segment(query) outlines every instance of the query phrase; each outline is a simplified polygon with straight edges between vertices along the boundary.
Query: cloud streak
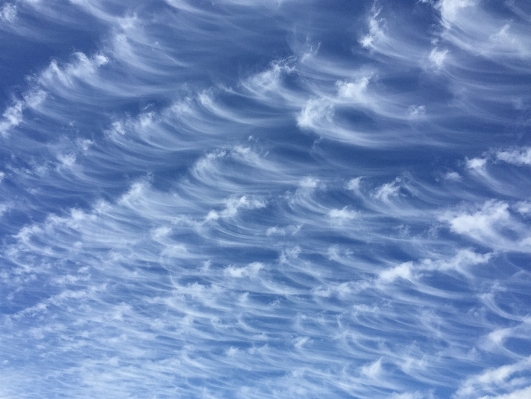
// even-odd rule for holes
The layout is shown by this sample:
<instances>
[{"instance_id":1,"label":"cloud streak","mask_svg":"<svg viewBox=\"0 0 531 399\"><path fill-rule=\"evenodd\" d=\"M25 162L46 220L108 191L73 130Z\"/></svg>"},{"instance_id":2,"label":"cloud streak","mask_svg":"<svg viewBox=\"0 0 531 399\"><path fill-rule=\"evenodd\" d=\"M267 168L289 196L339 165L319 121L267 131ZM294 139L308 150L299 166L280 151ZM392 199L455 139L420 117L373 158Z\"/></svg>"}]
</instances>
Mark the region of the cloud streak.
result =
<instances>
[{"instance_id":1,"label":"cloud streak","mask_svg":"<svg viewBox=\"0 0 531 399\"><path fill-rule=\"evenodd\" d=\"M3 55L0 130L0 334L0 397L68 397L299 398L335 397L425 399L455 397L516 398L529 392L531 205L529 123L528 12L518 0L495 8L483 1L446 0L403 3L381 2L220 1L207 3L178 0L121 3L113 0L77 0L69 2L14 1L0 8L0 48Z\"/></svg>"}]
</instances>

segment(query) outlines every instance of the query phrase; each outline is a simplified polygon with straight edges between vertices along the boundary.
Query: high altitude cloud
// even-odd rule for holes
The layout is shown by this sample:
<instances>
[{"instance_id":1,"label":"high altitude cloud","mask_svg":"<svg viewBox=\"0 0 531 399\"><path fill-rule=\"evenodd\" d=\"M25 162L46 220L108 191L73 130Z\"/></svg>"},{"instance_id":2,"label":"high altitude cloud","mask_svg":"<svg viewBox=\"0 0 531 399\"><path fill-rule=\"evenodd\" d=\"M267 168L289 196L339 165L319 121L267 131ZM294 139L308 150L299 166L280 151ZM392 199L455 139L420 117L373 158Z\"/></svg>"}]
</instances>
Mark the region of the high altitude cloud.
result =
<instances>
[{"instance_id":1,"label":"high altitude cloud","mask_svg":"<svg viewBox=\"0 0 531 399\"><path fill-rule=\"evenodd\" d=\"M530 396L530 360L531 146L529 139L530 74L529 9L523 0L496 4L483 0L362 1L236 0L201 1L19 0L0 5L0 312L0 398L126 398L272 398L513 399Z\"/></svg>"}]
</instances>

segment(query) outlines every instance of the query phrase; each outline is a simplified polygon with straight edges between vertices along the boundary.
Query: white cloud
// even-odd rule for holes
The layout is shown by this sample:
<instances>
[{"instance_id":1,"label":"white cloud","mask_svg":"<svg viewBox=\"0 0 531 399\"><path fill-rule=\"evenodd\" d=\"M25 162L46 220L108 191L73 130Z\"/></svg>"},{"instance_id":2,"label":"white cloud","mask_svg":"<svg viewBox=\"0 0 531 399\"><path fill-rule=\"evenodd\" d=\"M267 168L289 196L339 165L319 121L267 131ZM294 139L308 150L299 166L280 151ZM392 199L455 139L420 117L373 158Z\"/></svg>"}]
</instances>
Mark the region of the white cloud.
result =
<instances>
[{"instance_id":1,"label":"white cloud","mask_svg":"<svg viewBox=\"0 0 531 399\"><path fill-rule=\"evenodd\" d=\"M3 115L3 119L0 123L0 133L5 136L9 129L17 126L21 123L23 119L22 112L24 108L24 102L18 100L14 105L9 107L4 111Z\"/></svg>"},{"instance_id":2,"label":"white cloud","mask_svg":"<svg viewBox=\"0 0 531 399\"><path fill-rule=\"evenodd\" d=\"M281 94L285 91L282 81L286 75L293 73L296 69L294 65L294 58L289 58L287 59L273 62L269 69L255 75L243 82L244 87L263 100L267 99L270 96L275 96Z\"/></svg>"},{"instance_id":3,"label":"white cloud","mask_svg":"<svg viewBox=\"0 0 531 399\"><path fill-rule=\"evenodd\" d=\"M510 206L506 202L494 200L489 200L479 207L471 211L461 211L447 212L439 218L441 220L448 223L451 231L468 237L486 246L496 249L507 251L512 251L527 252L531 251L531 233L527 227L509 213Z\"/></svg>"},{"instance_id":4,"label":"white cloud","mask_svg":"<svg viewBox=\"0 0 531 399\"><path fill-rule=\"evenodd\" d=\"M453 181L461 181L462 179L461 175L459 173L455 172L449 172L444 175L444 179L446 180Z\"/></svg>"},{"instance_id":5,"label":"white cloud","mask_svg":"<svg viewBox=\"0 0 531 399\"><path fill-rule=\"evenodd\" d=\"M359 42L364 48L371 48L377 42L385 39L385 19L379 17L380 12L381 14L381 9L373 5L368 21L369 29L369 33L360 39Z\"/></svg>"},{"instance_id":6,"label":"white cloud","mask_svg":"<svg viewBox=\"0 0 531 399\"><path fill-rule=\"evenodd\" d=\"M244 267L236 267L231 265L224 270L224 273L234 278L238 278L249 277L253 278L257 276L259 272L264 266L261 262L254 262Z\"/></svg>"},{"instance_id":7,"label":"white cloud","mask_svg":"<svg viewBox=\"0 0 531 399\"><path fill-rule=\"evenodd\" d=\"M390 283L397 279L397 278L401 278L405 280L412 280L412 266L413 266L411 262L407 262L393 268L382 271L379 275L379 280L385 283Z\"/></svg>"},{"instance_id":8,"label":"white cloud","mask_svg":"<svg viewBox=\"0 0 531 399\"><path fill-rule=\"evenodd\" d=\"M522 202L518 202L515 206L516 211L517 209L517 212L523 215L531 215L531 201L520 201Z\"/></svg>"},{"instance_id":9,"label":"white cloud","mask_svg":"<svg viewBox=\"0 0 531 399\"><path fill-rule=\"evenodd\" d=\"M357 177L349 180L346 185L346 189L353 191L357 193L359 192L361 183L362 177Z\"/></svg>"},{"instance_id":10,"label":"white cloud","mask_svg":"<svg viewBox=\"0 0 531 399\"><path fill-rule=\"evenodd\" d=\"M23 121L23 111L28 108L35 108L39 106L46 97L46 93L41 90L36 90L24 95L23 100L16 101L15 104L6 109L3 114L3 118L0 122L0 134L4 136L8 134L9 130L20 125Z\"/></svg>"},{"instance_id":11,"label":"white cloud","mask_svg":"<svg viewBox=\"0 0 531 399\"><path fill-rule=\"evenodd\" d=\"M236 197L238 196L231 196L226 202L226 208L219 212L211 210L206 217L205 221L216 220L222 218L229 218L233 217L237 215L239 209L249 209L247 210L264 208L266 205L266 201L252 197L250 198L246 196Z\"/></svg>"},{"instance_id":12,"label":"white cloud","mask_svg":"<svg viewBox=\"0 0 531 399\"><path fill-rule=\"evenodd\" d=\"M523 148L517 149L510 151L501 151L496 154L496 158L501 161L503 161L512 164L521 166L526 165L531 165L531 147L525 147Z\"/></svg>"},{"instance_id":13,"label":"white cloud","mask_svg":"<svg viewBox=\"0 0 531 399\"><path fill-rule=\"evenodd\" d=\"M500 14L490 11L482 5L486 2L475 0L440 0L436 6L441 13L442 22L445 29L441 36L446 40L459 47L475 55L488 58L496 62L508 65L513 64L515 60L528 60L531 56L531 46L528 39L530 31L528 20L522 11L518 12L516 7L508 6L515 11L514 18L503 18Z\"/></svg>"},{"instance_id":14,"label":"white cloud","mask_svg":"<svg viewBox=\"0 0 531 399\"><path fill-rule=\"evenodd\" d=\"M299 225L297 226L293 225L289 225L284 227L279 227L277 226L271 227L266 230L266 235L268 236L272 236L279 235L277 236L293 235L297 233L300 229L303 226Z\"/></svg>"},{"instance_id":15,"label":"white cloud","mask_svg":"<svg viewBox=\"0 0 531 399\"><path fill-rule=\"evenodd\" d=\"M302 178L299 183L299 187L303 189L313 189L317 188L319 184L319 180L316 178L309 176Z\"/></svg>"},{"instance_id":16,"label":"white cloud","mask_svg":"<svg viewBox=\"0 0 531 399\"><path fill-rule=\"evenodd\" d=\"M467 235L475 239L481 240L485 238L492 238L497 236L497 227L501 225L507 225L510 221L510 216L507 203L492 200L485 203L481 208L476 211L471 213L465 212L446 216L445 219L449 222L451 230L459 234Z\"/></svg>"},{"instance_id":17,"label":"white cloud","mask_svg":"<svg viewBox=\"0 0 531 399\"><path fill-rule=\"evenodd\" d=\"M331 219L338 221L346 221L354 219L357 217L357 212L348 209L348 207L345 207L341 209L332 209L328 214Z\"/></svg>"},{"instance_id":18,"label":"white cloud","mask_svg":"<svg viewBox=\"0 0 531 399\"><path fill-rule=\"evenodd\" d=\"M531 386L525 388L516 390L506 394L504 394L493 396L483 396L478 399L527 399L531 398Z\"/></svg>"},{"instance_id":19,"label":"white cloud","mask_svg":"<svg viewBox=\"0 0 531 399\"><path fill-rule=\"evenodd\" d=\"M435 48L430 52L429 57L429 59L432 64L438 69L442 67L444 63L448 53L448 49L445 49L441 50L437 48Z\"/></svg>"},{"instance_id":20,"label":"white cloud","mask_svg":"<svg viewBox=\"0 0 531 399\"><path fill-rule=\"evenodd\" d=\"M370 77L363 77L353 82L337 82L336 85L338 89L338 95L340 99L349 100L358 103L364 103L367 101L366 94L367 88L370 81Z\"/></svg>"},{"instance_id":21,"label":"white cloud","mask_svg":"<svg viewBox=\"0 0 531 399\"><path fill-rule=\"evenodd\" d=\"M70 87L74 85L76 80L90 82L92 78L97 72L98 68L108 63L109 59L104 54L96 54L90 58L81 52L74 53L75 59L73 62L60 66L55 59L50 64L48 68L41 74L40 79L41 84L52 89L57 82L60 82L63 86Z\"/></svg>"},{"instance_id":22,"label":"white cloud","mask_svg":"<svg viewBox=\"0 0 531 399\"><path fill-rule=\"evenodd\" d=\"M16 6L10 3L6 3L2 8L0 11L0 20L2 20L9 23L13 22L16 18L17 14L17 11Z\"/></svg>"},{"instance_id":23,"label":"white cloud","mask_svg":"<svg viewBox=\"0 0 531 399\"><path fill-rule=\"evenodd\" d=\"M468 378L461 384L455 395L456 398L464 398L479 397L479 394L483 392L501 389L507 391L514 387L511 379L514 375L524 371L528 371L531 366L531 356L518 362L486 370L482 373ZM529 388L525 388L522 392L529 392Z\"/></svg>"},{"instance_id":24,"label":"white cloud","mask_svg":"<svg viewBox=\"0 0 531 399\"><path fill-rule=\"evenodd\" d=\"M398 197L400 190L400 179L398 178L392 182L383 184L381 187L379 187L373 195L374 198L384 201L388 202L390 197Z\"/></svg>"},{"instance_id":25,"label":"white cloud","mask_svg":"<svg viewBox=\"0 0 531 399\"><path fill-rule=\"evenodd\" d=\"M388 398L391 399L434 399L433 394L431 393L424 394L424 393L416 391L416 392L395 393L394 393ZM430 1L428 0L423 0L426 1Z\"/></svg>"},{"instance_id":26,"label":"white cloud","mask_svg":"<svg viewBox=\"0 0 531 399\"><path fill-rule=\"evenodd\" d=\"M466 164L467 168L471 169L475 171L480 171L484 169L486 165L487 159L485 158L474 158L472 159L467 159Z\"/></svg>"},{"instance_id":27,"label":"white cloud","mask_svg":"<svg viewBox=\"0 0 531 399\"><path fill-rule=\"evenodd\" d=\"M76 161L76 155L74 154L60 154L56 157L60 163L60 168L64 168L69 169L73 167L75 165Z\"/></svg>"},{"instance_id":28,"label":"white cloud","mask_svg":"<svg viewBox=\"0 0 531 399\"><path fill-rule=\"evenodd\" d=\"M326 99L309 99L306 103L304 107L297 116L297 124L300 128L309 129L316 129L325 122L331 122L334 112L333 103Z\"/></svg>"},{"instance_id":29,"label":"white cloud","mask_svg":"<svg viewBox=\"0 0 531 399\"><path fill-rule=\"evenodd\" d=\"M380 378L382 371L382 358L379 358L378 360L370 364L366 365L362 367L362 373L366 376L372 379L376 379Z\"/></svg>"},{"instance_id":30,"label":"white cloud","mask_svg":"<svg viewBox=\"0 0 531 399\"><path fill-rule=\"evenodd\" d=\"M302 251L300 247L299 246L295 246L295 247L290 248L282 250L282 251L279 258L280 263L285 263L289 262L289 260L297 259L301 253Z\"/></svg>"},{"instance_id":31,"label":"white cloud","mask_svg":"<svg viewBox=\"0 0 531 399\"><path fill-rule=\"evenodd\" d=\"M479 254L469 249L460 249L454 257L448 260L441 260L434 262L427 261L422 264L426 268L434 268L438 270L455 270L466 273L465 270L468 266L472 266L487 263L492 257L492 253Z\"/></svg>"},{"instance_id":32,"label":"white cloud","mask_svg":"<svg viewBox=\"0 0 531 399\"><path fill-rule=\"evenodd\" d=\"M448 25L454 22L459 16L459 14L463 9L474 6L477 2L474 0L440 0L436 6L439 10L444 23Z\"/></svg>"}]
</instances>

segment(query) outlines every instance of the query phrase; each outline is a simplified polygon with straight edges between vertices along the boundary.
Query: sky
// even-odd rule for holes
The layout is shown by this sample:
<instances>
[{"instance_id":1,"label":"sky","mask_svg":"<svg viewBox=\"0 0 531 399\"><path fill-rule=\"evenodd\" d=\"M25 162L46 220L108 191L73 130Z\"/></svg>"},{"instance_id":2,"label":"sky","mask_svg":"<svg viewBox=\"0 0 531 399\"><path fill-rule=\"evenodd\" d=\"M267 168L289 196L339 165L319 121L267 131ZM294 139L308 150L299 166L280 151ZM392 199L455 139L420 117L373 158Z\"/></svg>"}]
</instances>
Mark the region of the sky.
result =
<instances>
[{"instance_id":1,"label":"sky","mask_svg":"<svg viewBox=\"0 0 531 399\"><path fill-rule=\"evenodd\" d=\"M523 399L531 397L531 5L528 0L149 0L7 0L0 4L0 398L158 398L251 399L256 398Z\"/></svg>"}]
</instances>

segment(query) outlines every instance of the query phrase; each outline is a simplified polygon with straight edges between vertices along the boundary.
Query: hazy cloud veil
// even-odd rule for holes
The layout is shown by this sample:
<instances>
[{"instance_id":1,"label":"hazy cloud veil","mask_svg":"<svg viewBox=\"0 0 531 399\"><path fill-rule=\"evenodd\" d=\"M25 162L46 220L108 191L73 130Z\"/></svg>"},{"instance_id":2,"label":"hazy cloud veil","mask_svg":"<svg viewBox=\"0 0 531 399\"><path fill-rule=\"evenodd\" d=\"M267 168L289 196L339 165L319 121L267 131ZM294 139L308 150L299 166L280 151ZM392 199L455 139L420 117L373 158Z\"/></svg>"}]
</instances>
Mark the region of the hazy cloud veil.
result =
<instances>
[{"instance_id":1,"label":"hazy cloud veil","mask_svg":"<svg viewBox=\"0 0 531 399\"><path fill-rule=\"evenodd\" d=\"M0 398L268 398L521 399L531 397L531 5L528 1L452 0L361 1L341 0L7 0L0 5Z\"/></svg>"}]
</instances>

